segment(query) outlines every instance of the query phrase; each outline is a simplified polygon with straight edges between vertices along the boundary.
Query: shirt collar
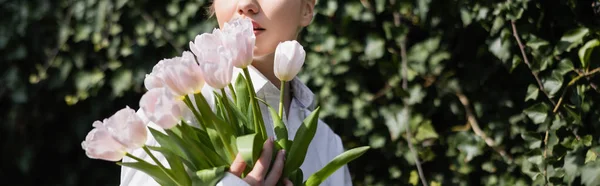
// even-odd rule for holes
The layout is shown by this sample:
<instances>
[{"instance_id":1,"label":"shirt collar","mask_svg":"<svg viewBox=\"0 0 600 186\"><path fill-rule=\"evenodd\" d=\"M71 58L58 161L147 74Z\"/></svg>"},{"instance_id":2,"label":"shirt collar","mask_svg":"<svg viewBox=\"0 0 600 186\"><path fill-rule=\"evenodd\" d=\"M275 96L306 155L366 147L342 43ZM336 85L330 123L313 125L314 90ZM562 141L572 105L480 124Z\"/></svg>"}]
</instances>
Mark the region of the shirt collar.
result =
<instances>
[{"instance_id":1,"label":"shirt collar","mask_svg":"<svg viewBox=\"0 0 600 186\"><path fill-rule=\"evenodd\" d=\"M294 77L290 84L292 96L294 98L301 104L303 108L314 109L314 94L298 77ZM261 73L256 68L252 66L248 66L248 70L254 87L255 93L260 94L260 93L279 96L280 92L278 87L273 84ZM234 74L232 79L234 82L238 75L243 73L242 69L234 68Z\"/></svg>"}]
</instances>

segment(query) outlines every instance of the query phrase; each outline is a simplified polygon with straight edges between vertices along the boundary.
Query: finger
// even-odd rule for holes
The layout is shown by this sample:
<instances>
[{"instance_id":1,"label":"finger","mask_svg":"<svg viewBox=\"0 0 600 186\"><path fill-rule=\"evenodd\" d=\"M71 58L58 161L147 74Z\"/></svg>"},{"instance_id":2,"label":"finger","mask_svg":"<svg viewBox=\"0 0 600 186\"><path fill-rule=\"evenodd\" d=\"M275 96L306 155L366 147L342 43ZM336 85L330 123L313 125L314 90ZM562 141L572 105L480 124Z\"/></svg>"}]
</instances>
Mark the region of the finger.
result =
<instances>
[{"instance_id":1,"label":"finger","mask_svg":"<svg viewBox=\"0 0 600 186\"><path fill-rule=\"evenodd\" d=\"M269 139L265 141L260 158L257 161L253 169L252 170L248 175L248 177L252 177L256 180L261 181L263 180L266 174L270 164L272 156L273 146L273 140L274 139L270 138Z\"/></svg>"},{"instance_id":2,"label":"finger","mask_svg":"<svg viewBox=\"0 0 600 186\"><path fill-rule=\"evenodd\" d=\"M284 185L287 186L293 186L293 184L290 180L286 178L285 180L284 178Z\"/></svg>"},{"instance_id":3,"label":"finger","mask_svg":"<svg viewBox=\"0 0 600 186\"><path fill-rule=\"evenodd\" d=\"M285 151L281 150L277 155L276 159L265 181L265 185L276 185L276 184L281 176L284 165L285 153Z\"/></svg>"},{"instance_id":4,"label":"finger","mask_svg":"<svg viewBox=\"0 0 600 186\"><path fill-rule=\"evenodd\" d=\"M238 153L236 157L232 163L230 167L230 172L235 175L239 177L241 177L241 175L243 172L246 166L246 164L241 155L241 154Z\"/></svg>"}]
</instances>

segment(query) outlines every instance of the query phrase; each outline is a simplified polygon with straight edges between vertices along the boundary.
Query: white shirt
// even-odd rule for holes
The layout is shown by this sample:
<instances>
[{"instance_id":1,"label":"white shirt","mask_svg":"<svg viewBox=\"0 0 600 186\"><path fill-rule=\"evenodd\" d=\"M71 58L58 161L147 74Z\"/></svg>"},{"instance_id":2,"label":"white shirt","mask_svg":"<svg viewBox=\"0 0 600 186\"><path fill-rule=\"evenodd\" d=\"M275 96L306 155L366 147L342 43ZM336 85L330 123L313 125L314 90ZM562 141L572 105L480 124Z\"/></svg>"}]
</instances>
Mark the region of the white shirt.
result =
<instances>
[{"instance_id":1,"label":"white shirt","mask_svg":"<svg viewBox=\"0 0 600 186\"><path fill-rule=\"evenodd\" d=\"M316 133L308 148L305 160L301 166L305 181L311 175L322 168L334 158L345 151L343 145L339 136L333 132L327 124L319 120ZM314 108L314 94L298 79L296 78L290 82L292 97L289 113L285 114L283 120L288 130L288 138L292 141L303 120L311 113ZM278 108L280 91L258 71L250 65L249 70L257 97L261 98L274 108ZM148 175L140 171L126 167L122 167L121 172L121 186L150 186L159 185ZM326 186L351 186L352 184L350 175L347 166L343 166L324 181L321 185ZM242 179L228 172L225 176L217 185L221 186L238 185L248 185ZM267 130L268 136L274 136L274 131L273 122L267 109L268 109L264 104L260 104L265 126ZM206 85L202 91L203 95L208 98L209 104L214 105L212 93L214 89ZM149 156L141 149L137 149L130 153L149 162L153 162ZM158 142L149 134L146 145L159 146ZM153 153L162 164L168 167L166 159L159 153ZM163 130L151 121L148 126L161 131ZM235 69L233 81L242 70ZM146 120L145 115L139 109L138 114L142 119ZM122 162L135 162L131 158L125 157Z\"/></svg>"}]
</instances>

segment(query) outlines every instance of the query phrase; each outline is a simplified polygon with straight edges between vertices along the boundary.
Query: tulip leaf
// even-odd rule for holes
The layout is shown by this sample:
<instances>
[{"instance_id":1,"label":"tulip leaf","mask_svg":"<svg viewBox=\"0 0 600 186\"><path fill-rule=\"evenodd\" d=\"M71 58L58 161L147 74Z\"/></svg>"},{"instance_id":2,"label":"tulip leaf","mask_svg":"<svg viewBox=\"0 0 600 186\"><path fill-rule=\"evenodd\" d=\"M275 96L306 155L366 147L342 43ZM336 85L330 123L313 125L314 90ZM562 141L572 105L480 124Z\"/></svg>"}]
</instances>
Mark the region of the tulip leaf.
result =
<instances>
[{"instance_id":1,"label":"tulip leaf","mask_svg":"<svg viewBox=\"0 0 600 186\"><path fill-rule=\"evenodd\" d=\"M218 97L216 91L213 95L215 100L215 112L214 112L216 116L220 118L225 120L225 122L229 124L230 122L226 115L225 108L224 108L219 95Z\"/></svg>"},{"instance_id":2,"label":"tulip leaf","mask_svg":"<svg viewBox=\"0 0 600 186\"><path fill-rule=\"evenodd\" d=\"M148 146L148 148L154 151L160 152L161 154L165 156L165 158L168 162L169 165L177 180L184 185L190 185L191 180L186 171L183 165L183 163L187 161L188 160L183 159L183 160L177 155L171 152L168 149L160 147L154 147ZM187 162L186 165L190 165L192 163Z\"/></svg>"},{"instance_id":3,"label":"tulip leaf","mask_svg":"<svg viewBox=\"0 0 600 186\"><path fill-rule=\"evenodd\" d=\"M165 134L155 129L149 127L150 132L151 134L160 145L161 147L166 149L175 154L178 156L183 157L186 161L191 162L191 161L182 150L181 148L176 148L179 147L178 144L173 141ZM196 167L189 167L193 169Z\"/></svg>"},{"instance_id":4,"label":"tulip leaf","mask_svg":"<svg viewBox=\"0 0 600 186\"><path fill-rule=\"evenodd\" d=\"M237 119L238 125L238 132L239 130L238 136L241 135L243 135L251 133L249 130L245 130L251 125L251 122L248 121L247 117L240 109L240 108L235 105L231 102L227 101L225 106L230 109L231 110L229 110L235 119Z\"/></svg>"},{"instance_id":5,"label":"tulip leaf","mask_svg":"<svg viewBox=\"0 0 600 186\"><path fill-rule=\"evenodd\" d=\"M209 136L207 131L214 132L214 128L209 128L205 130L201 130L197 128L189 126L183 121L182 120L183 124L181 125L176 125L178 126L171 129L177 129L182 133L183 137L180 138L185 139L192 139L190 140L185 140L189 142L187 143L195 144L204 152L214 152L214 149L218 151L214 153L220 154L219 153L218 149L222 151L222 148L220 148L215 149L214 147L218 145L213 144L213 141ZM222 155L226 155L223 150ZM220 139L218 142L220 143ZM220 144L217 146L221 146Z\"/></svg>"},{"instance_id":6,"label":"tulip leaf","mask_svg":"<svg viewBox=\"0 0 600 186\"><path fill-rule=\"evenodd\" d=\"M192 128L195 130L195 134L197 135L200 140L200 142L210 149L214 149L214 148L213 144L212 144L209 136L207 131L203 131L199 129L195 128Z\"/></svg>"},{"instance_id":7,"label":"tulip leaf","mask_svg":"<svg viewBox=\"0 0 600 186\"><path fill-rule=\"evenodd\" d=\"M237 98L236 103L237 107L244 113L247 113L249 108L250 102L249 97L250 99L249 91L247 87L245 78L241 75L241 74L237 76L235 83L235 90Z\"/></svg>"},{"instance_id":8,"label":"tulip leaf","mask_svg":"<svg viewBox=\"0 0 600 186\"><path fill-rule=\"evenodd\" d=\"M320 108L321 107L317 107L308 117L307 116L295 134L294 141L291 146L286 158L283 176L286 177L293 171L297 169L301 166L304 161L308 147L312 140L316 132L318 125L318 119Z\"/></svg>"},{"instance_id":9,"label":"tulip leaf","mask_svg":"<svg viewBox=\"0 0 600 186\"><path fill-rule=\"evenodd\" d=\"M158 166L150 164L151 163L145 162L117 162L118 165L127 167L135 169L141 171L145 173L151 177L158 183L161 185L176 185Z\"/></svg>"},{"instance_id":10,"label":"tulip leaf","mask_svg":"<svg viewBox=\"0 0 600 186\"><path fill-rule=\"evenodd\" d=\"M277 138L277 142L281 147L287 151L288 149L289 151L289 146L287 146L288 132L287 128L275 109L268 105L265 101L258 99L260 101L266 105L270 113L271 117L273 121L274 131Z\"/></svg>"},{"instance_id":11,"label":"tulip leaf","mask_svg":"<svg viewBox=\"0 0 600 186\"><path fill-rule=\"evenodd\" d=\"M238 118L238 114L236 114L230 103L232 101L225 97L224 97L215 93L216 100L219 100L218 104L222 111L221 116L222 118L226 119L227 123L231 126L232 131L236 136L240 134L241 130L241 129Z\"/></svg>"},{"instance_id":12,"label":"tulip leaf","mask_svg":"<svg viewBox=\"0 0 600 186\"><path fill-rule=\"evenodd\" d=\"M310 186L315 186L321 184L325 180L332 174L337 170L351 161L359 157L367 151L371 147L365 146L361 147L354 148L343 153L337 156L331 161L321 169L310 176L305 183L305 185Z\"/></svg>"},{"instance_id":13,"label":"tulip leaf","mask_svg":"<svg viewBox=\"0 0 600 186\"><path fill-rule=\"evenodd\" d=\"M235 136L232 130L231 126L224 121L213 113L204 96L195 96L197 105L199 109L202 116L209 118L210 122L206 123L207 127L212 125L216 129L217 133L225 145L225 149L233 151L227 153L227 157L232 161L234 157L236 152L233 152L236 145L235 140ZM210 137L210 131L209 134ZM214 146L217 147L219 146Z\"/></svg>"},{"instance_id":14,"label":"tulip leaf","mask_svg":"<svg viewBox=\"0 0 600 186\"><path fill-rule=\"evenodd\" d=\"M196 134L195 136L193 129L192 130L190 125L185 122L186 121L181 120L182 124L180 125L175 125L177 126L170 129L174 131L177 130L181 133L182 138L190 138L194 141L199 142L200 140Z\"/></svg>"},{"instance_id":15,"label":"tulip leaf","mask_svg":"<svg viewBox=\"0 0 600 186\"><path fill-rule=\"evenodd\" d=\"M294 184L292 185L297 185L301 186L306 184L303 181L303 173L302 169L296 169L296 170L292 172L288 178Z\"/></svg>"},{"instance_id":16,"label":"tulip leaf","mask_svg":"<svg viewBox=\"0 0 600 186\"><path fill-rule=\"evenodd\" d=\"M228 169L227 166L218 166L220 167L216 167L200 170L196 172L197 179L194 179L194 181L193 185L216 185L224 176L226 172L224 172Z\"/></svg>"},{"instance_id":17,"label":"tulip leaf","mask_svg":"<svg viewBox=\"0 0 600 186\"><path fill-rule=\"evenodd\" d=\"M181 125L182 130L187 130L192 131L191 135L195 135L198 140L198 142L202 143L211 149L214 149L212 143L207 143L210 142L210 139L206 130L205 129L201 129L196 127L188 126Z\"/></svg>"},{"instance_id":18,"label":"tulip leaf","mask_svg":"<svg viewBox=\"0 0 600 186\"><path fill-rule=\"evenodd\" d=\"M249 129L249 133L255 133L259 130L254 128L254 118L255 120L253 113L254 108L250 107L248 109L248 112L245 114L247 119L248 119L248 123L246 123L246 127Z\"/></svg>"},{"instance_id":19,"label":"tulip leaf","mask_svg":"<svg viewBox=\"0 0 600 186\"><path fill-rule=\"evenodd\" d=\"M586 70L590 63L591 62L590 57L592 53L596 47L600 46L600 40L596 39L595 39L587 42L578 52L579 57L583 68Z\"/></svg>"},{"instance_id":20,"label":"tulip leaf","mask_svg":"<svg viewBox=\"0 0 600 186\"><path fill-rule=\"evenodd\" d=\"M257 136L258 133L252 133L254 134L250 134L242 136L237 137L236 142L237 142L238 152L249 167L253 167L255 162L258 158L262 149L263 144L264 142L260 140L260 136Z\"/></svg>"},{"instance_id":21,"label":"tulip leaf","mask_svg":"<svg viewBox=\"0 0 600 186\"><path fill-rule=\"evenodd\" d=\"M195 164L197 168L196 170L209 167L214 167L214 166L227 164L222 158L222 156L218 155L215 151L207 147L201 143L191 144L191 142L182 139L173 134L172 130L166 130L167 133L171 140L175 141L178 145L185 153L188 158Z\"/></svg>"},{"instance_id":22,"label":"tulip leaf","mask_svg":"<svg viewBox=\"0 0 600 186\"><path fill-rule=\"evenodd\" d=\"M220 138L218 133L216 129L211 125L207 129L208 136L213 147L217 147L219 148L214 148L214 151L221 157L228 157L229 159L229 156L225 148L223 148L223 142Z\"/></svg>"},{"instance_id":23,"label":"tulip leaf","mask_svg":"<svg viewBox=\"0 0 600 186\"><path fill-rule=\"evenodd\" d=\"M205 153L194 154L193 149L189 148L188 147L187 143L178 136L171 131L167 129L167 134L168 139L167 140L171 141L174 145L171 147L179 147L179 151L180 149L184 154L183 158L184 157L194 165L194 167L189 167L194 170L198 170L203 168L205 167L209 167L210 165L208 161L204 161L201 159L206 158L204 154ZM162 146L165 147L167 146Z\"/></svg>"}]
</instances>

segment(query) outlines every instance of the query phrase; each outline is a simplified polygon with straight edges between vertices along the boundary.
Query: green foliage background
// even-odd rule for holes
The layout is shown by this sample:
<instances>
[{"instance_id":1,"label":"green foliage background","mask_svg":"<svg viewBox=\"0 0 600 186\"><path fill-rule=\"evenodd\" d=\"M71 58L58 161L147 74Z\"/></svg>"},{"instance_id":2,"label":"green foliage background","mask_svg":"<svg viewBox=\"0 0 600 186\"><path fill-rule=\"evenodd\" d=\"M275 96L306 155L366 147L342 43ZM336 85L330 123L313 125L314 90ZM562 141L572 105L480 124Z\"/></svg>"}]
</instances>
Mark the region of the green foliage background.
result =
<instances>
[{"instance_id":1,"label":"green foliage background","mask_svg":"<svg viewBox=\"0 0 600 186\"><path fill-rule=\"evenodd\" d=\"M420 185L415 161L407 142L411 141L418 155L427 183L434 185L600 185L600 119L600 14L600 2L595 0L530 1L526 0L494 1L444 0L321 0L317 6L315 21L302 32L300 40L307 51L307 61L300 77L314 90L320 101L322 117L342 138L347 148L370 144L374 148L349 165L355 185ZM24 185L118 185L120 167L112 163L87 158L80 146L93 121L104 118L127 105L137 110L139 97L144 93L143 78L157 61L181 54L195 35L209 31L216 26L214 18L208 19L205 12L208 2L204 0L52 0L0 0L0 148L0 178Z\"/></svg>"}]
</instances>

